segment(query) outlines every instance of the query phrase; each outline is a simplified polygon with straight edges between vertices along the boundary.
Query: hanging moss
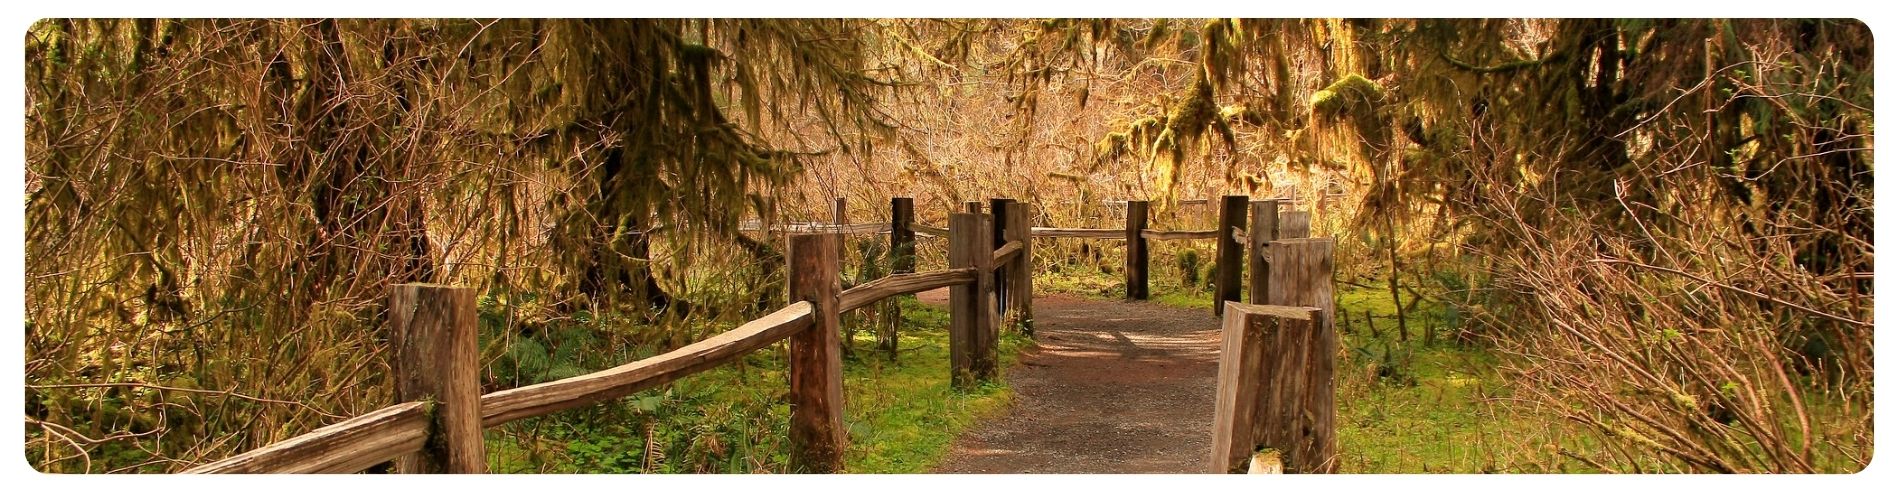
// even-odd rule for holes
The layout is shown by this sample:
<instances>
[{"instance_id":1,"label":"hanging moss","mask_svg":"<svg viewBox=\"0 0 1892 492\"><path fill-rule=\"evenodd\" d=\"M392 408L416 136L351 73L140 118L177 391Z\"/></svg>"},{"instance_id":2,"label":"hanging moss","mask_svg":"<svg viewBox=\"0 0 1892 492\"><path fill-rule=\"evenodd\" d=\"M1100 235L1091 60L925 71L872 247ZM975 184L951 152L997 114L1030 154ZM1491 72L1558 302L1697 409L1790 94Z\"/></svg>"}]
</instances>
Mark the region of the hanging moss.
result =
<instances>
[{"instance_id":1,"label":"hanging moss","mask_svg":"<svg viewBox=\"0 0 1892 492\"><path fill-rule=\"evenodd\" d=\"M1341 116L1351 109L1382 100L1386 96L1381 86L1357 74L1350 74L1312 94L1309 105L1313 113L1318 116L1330 118Z\"/></svg>"},{"instance_id":2,"label":"hanging moss","mask_svg":"<svg viewBox=\"0 0 1892 492\"><path fill-rule=\"evenodd\" d=\"M1229 105L1221 107L1219 112L1220 116L1224 121L1231 122L1238 122L1251 125L1261 125L1265 122L1264 114L1260 111L1248 105Z\"/></svg>"}]
</instances>

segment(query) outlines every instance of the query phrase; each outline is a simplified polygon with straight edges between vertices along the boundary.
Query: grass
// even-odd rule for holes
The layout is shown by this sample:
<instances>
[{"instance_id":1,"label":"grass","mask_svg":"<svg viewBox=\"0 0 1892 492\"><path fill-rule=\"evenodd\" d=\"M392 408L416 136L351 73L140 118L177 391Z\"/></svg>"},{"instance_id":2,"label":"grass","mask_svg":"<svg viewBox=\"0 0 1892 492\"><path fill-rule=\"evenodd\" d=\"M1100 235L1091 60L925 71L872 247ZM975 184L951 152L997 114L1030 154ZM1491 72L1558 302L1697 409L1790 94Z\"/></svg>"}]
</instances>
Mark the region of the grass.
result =
<instances>
[{"instance_id":1,"label":"grass","mask_svg":"<svg viewBox=\"0 0 1892 492\"><path fill-rule=\"evenodd\" d=\"M1001 379L964 393L950 389L946 324L948 315L943 310L909 301L901 306L906 318L922 328L903 334L899 364L888 364L881 358L846 368L847 412L851 442L845 458L850 473L923 473L936 466L949 448L952 439L982 419L1001 413L1011 403L1012 391ZM1006 330L1001 338L997 363L1001 373L1015 362L1021 349L1031 344L1029 339Z\"/></svg>"},{"instance_id":2,"label":"grass","mask_svg":"<svg viewBox=\"0 0 1892 492\"><path fill-rule=\"evenodd\" d=\"M1421 302L1408 314L1408 338L1401 342L1393 302L1384 286L1340 284L1336 304L1349 315L1346 324L1337 323L1343 346L1337 365L1337 422L1343 473L1578 473L1599 471L1558 454L1559 445L1588 448L1597 444L1569 423L1540 414L1511 398L1512 391L1500 370L1501 356L1482 346L1449 341L1458 319L1449 308ZM1038 289L1101 299L1122 299L1121 273L1070 264L1040 277ZM1193 309L1212 309L1212 289L1205 285L1186 285L1178 280L1178 268L1152 260L1151 302ZM1377 337L1367 327L1367 314L1376 316ZM1429 344L1423 339L1429 327L1440 337Z\"/></svg>"},{"instance_id":3,"label":"grass","mask_svg":"<svg viewBox=\"0 0 1892 492\"><path fill-rule=\"evenodd\" d=\"M785 351L779 346L751 354L740 362L687 377L671 385L591 407L515 422L487 432L489 470L500 473L771 473L788 472ZM872 348L872 341L859 341L844 364L845 424L850 441L844 460L849 473L919 473L933 468L944 455L954 437L982 418L1002 412L1011 401L1010 389L997 382L963 392L950 388L945 311L904 298L901 303L904 320L897 362L887 362L885 353ZM1010 333L1000 339L999 366L1009 367L1030 340Z\"/></svg>"},{"instance_id":4,"label":"grass","mask_svg":"<svg viewBox=\"0 0 1892 492\"><path fill-rule=\"evenodd\" d=\"M1450 341L1457 318L1449 307L1420 303L1407 313L1408 338L1401 342L1393 301L1383 286L1342 286L1336 298L1338 308L1347 312L1347 323L1340 324L1343 352L1337 366L1338 436L1340 440L1343 471L1355 473L1558 473L1598 471L1557 455L1557 443L1579 442L1583 437L1563 422L1535 412L1512 399L1511 389L1500 370L1500 356L1481 346ZM1365 320L1368 315L1376 316L1377 335L1370 330ZM1425 341L1428 329L1439 335L1439 340Z\"/></svg>"}]
</instances>

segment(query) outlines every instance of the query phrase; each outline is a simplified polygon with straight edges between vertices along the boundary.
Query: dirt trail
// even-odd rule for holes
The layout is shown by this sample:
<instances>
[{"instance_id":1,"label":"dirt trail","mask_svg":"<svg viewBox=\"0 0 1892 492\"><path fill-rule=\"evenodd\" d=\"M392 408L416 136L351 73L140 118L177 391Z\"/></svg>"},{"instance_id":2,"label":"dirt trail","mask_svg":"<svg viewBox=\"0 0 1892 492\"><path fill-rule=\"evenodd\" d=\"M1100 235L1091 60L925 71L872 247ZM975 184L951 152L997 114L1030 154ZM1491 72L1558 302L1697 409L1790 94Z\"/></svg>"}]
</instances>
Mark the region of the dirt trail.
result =
<instances>
[{"instance_id":1,"label":"dirt trail","mask_svg":"<svg viewBox=\"0 0 1892 492\"><path fill-rule=\"evenodd\" d=\"M986 422L959 437L935 473L1198 473L1210 444L1209 424L1213 414L1215 374L1220 341L1218 321L1208 309L1185 309L1153 303L1093 300L1054 295L1035 299L1039 347L1020 355L1020 362L1005 375L1016 394L1008 414ZM919 295L922 301L944 304L944 289Z\"/></svg>"}]
</instances>

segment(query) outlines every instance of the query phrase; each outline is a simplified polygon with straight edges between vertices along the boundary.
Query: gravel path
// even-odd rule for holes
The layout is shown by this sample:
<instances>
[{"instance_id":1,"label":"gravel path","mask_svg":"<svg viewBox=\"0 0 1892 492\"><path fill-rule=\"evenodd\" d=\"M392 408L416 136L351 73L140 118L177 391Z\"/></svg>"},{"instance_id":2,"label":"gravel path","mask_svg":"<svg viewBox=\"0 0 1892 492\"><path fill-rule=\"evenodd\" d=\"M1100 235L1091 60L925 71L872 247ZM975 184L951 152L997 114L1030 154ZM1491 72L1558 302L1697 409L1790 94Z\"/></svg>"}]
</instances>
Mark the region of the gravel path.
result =
<instances>
[{"instance_id":1,"label":"gravel path","mask_svg":"<svg viewBox=\"0 0 1892 492\"><path fill-rule=\"evenodd\" d=\"M1093 300L1056 295L1035 299L1039 347L1022 354L1018 364L1005 374L1016 395L1008 412L958 437L936 473L1198 473L1207 455L1214 401L1214 381L1220 341L1218 321L1209 310L1178 308L1154 303ZM944 289L919 295L922 301L945 303Z\"/></svg>"}]
</instances>

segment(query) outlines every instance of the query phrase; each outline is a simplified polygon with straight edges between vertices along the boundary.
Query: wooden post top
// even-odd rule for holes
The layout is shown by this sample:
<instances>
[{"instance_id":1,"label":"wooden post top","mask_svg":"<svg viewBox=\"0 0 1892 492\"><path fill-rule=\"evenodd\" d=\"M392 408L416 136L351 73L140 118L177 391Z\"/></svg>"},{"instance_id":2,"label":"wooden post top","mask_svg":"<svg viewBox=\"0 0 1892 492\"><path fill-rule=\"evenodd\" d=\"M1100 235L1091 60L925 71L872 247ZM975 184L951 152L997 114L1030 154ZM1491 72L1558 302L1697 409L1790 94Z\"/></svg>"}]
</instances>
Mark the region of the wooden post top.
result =
<instances>
[{"instance_id":1,"label":"wooden post top","mask_svg":"<svg viewBox=\"0 0 1892 492\"><path fill-rule=\"evenodd\" d=\"M1309 307L1250 304L1233 301L1224 302L1225 313L1247 315L1261 315L1305 321L1313 319L1320 308Z\"/></svg>"}]
</instances>

